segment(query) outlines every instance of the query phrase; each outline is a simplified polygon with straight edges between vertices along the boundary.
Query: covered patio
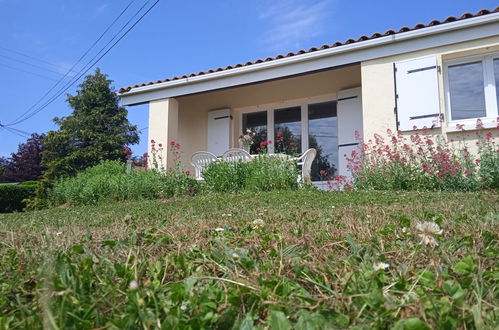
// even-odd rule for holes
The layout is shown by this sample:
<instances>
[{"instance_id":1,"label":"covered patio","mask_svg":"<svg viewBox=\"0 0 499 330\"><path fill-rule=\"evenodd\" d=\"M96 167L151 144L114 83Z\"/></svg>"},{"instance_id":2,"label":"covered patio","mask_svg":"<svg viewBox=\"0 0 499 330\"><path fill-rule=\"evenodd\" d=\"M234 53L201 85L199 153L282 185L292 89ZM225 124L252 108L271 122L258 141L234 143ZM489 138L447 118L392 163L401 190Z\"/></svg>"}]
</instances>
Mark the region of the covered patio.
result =
<instances>
[{"instance_id":1,"label":"covered patio","mask_svg":"<svg viewBox=\"0 0 499 330\"><path fill-rule=\"evenodd\" d=\"M181 161L186 170L192 170L189 159L193 153L200 151L209 151L220 157L227 149L239 146L238 138L243 131L250 129L256 133L255 141L251 148L251 153L260 153L260 142L271 141L264 152L271 153L290 153L297 155L311 148L317 149L317 156L312 169L312 181L320 181L323 176L347 175L344 154L349 154L358 143L354 133L357 129L362 134L361 70L360 63L337 68L245 85L186 95L149 101L149 139L165 145L172 140L180 143L183 152ZM167 149L162 156L168 159Z\"/></svg>"}]
</instances>

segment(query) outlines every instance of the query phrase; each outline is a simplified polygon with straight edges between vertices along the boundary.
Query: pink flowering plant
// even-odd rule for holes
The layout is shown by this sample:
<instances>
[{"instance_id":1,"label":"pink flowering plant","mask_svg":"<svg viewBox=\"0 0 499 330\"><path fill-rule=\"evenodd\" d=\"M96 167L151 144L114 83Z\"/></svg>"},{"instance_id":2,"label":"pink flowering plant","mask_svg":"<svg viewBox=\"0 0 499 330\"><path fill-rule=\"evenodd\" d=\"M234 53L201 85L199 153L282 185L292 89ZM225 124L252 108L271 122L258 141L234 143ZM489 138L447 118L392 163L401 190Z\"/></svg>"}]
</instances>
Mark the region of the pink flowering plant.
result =
<instances>
[{"instance_id":1,"label":"pink flowering plant","mask_svg":"<svg viewBox=\"0 0 499 330\"><path fill-rule=\"evenodd\" d=\"M373 140L365 141L360 144L360 151L354 151L347 157L348 167L353 174L353 182L356 189L369 190L435 190L472 191L482 189L497 189L499 173L499 151L493 138L492 132L476 131L478 154L472 154L465 140L469 135L462 134L463 139L458 143L451 144L440 135L432 135L430 130L425 130L421 133L415 133L409 136L388 130L386 137L376 134ZM479 129L480 121L476 127Z\"/></svg>"}]
</instances>

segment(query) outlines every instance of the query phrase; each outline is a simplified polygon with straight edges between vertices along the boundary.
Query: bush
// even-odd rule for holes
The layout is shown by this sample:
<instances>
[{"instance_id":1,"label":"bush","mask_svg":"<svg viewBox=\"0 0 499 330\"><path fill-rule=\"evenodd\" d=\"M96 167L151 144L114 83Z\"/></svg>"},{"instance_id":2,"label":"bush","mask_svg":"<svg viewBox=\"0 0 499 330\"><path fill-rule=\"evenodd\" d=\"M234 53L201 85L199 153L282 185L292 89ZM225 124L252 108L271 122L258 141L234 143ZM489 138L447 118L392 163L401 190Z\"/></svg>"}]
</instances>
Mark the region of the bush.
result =
<instances>
[{"instance_id":1,"label":"bush","mask_svg":"<svg viewBox=\"0 0 499 330\"><path fill-rule=\"evenodd\" d=\"M205 187L208 191L215 192L234 192L243 190L260 191L266 191L280 189L295 189L299 186L297 180L299 173L296 164L277 157L260 156L254 159L250 162L215 162L208 165L203 172L203 176L205 180Z\"/></svg>"},{"instance_id":2,"label":"bush","mask_svg":"<svg viewBox=\"0 0 499 330\"><path fill-rule=\"evenodd\" d=\"M432 190L455 191L474 191L482 189L497 189L499 185L499 152L496 147L491 132L483 136L478 132L478 155L471 154L465 142L461 142L461 147L457 147L444 140L441 136L434 137L425 133L421 134L417 133L408 137L401 134L393 134L388 130L388 143L379 135L375 135L375 140L362 143L362 151L358 153L354 151L351 158L347 158L354 177L354 185L356 189L367 190Z\"/></svg>"},{"instance_id":3,"label":"bush","mask_svg":"<svg viewBox=\"0 0 499 330\"><path fill-rule=\"evenodd\" d=\"M68 203L77 205L82 204L95 204L104 201L116 201L136 199L152 199L168 197L182 194L195 192L196 181L188 177L186 173L175 171L171 171L164 173L154 170L134 171L127 175L125 166L121 163L117 161L104 161L100 164L86 170L73 177L56 181L49 193L50 204L57 205Z\"/></svg>"},{"instance_id":4,"label":"bush","mask_svg":"<svg viewBox=\"0 0 499 330\"><path fill-rule=\"evenodd\" d=\"M34 195L36 184L8 184L0 185L0 213L6 213L18 211L22 211L26 206L25 200L33 196Z\"/></svg>"}]
</instances>

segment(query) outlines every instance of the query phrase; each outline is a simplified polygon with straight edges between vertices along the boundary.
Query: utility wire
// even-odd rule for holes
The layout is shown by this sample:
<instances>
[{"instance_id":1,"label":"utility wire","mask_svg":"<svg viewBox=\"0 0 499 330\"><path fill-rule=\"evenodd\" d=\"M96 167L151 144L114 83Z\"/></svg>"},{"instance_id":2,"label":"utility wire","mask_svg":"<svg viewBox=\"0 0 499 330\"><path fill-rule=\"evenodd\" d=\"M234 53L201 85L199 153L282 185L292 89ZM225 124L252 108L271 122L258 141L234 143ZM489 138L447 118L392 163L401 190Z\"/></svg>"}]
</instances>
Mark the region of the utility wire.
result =
<instances>
[{"instance_id":1,"label":"utility wire","mask_svg":"<svg viewBox=\"0 0 499 330\"><path fill-rule=\"evenodd\" d=\"M72 81L69 82L64 86L51 98L43 105L39 108L23 118L16 121L12 123L7 124L7 126L11 126L16 125L27 120L35 115L44 109L54 101L71 87L96 64L120 41L151 11L157 4L161 0L156 0L151 7L150 6L134 24L119 38L99 57L92 63L90 63L93 59L87 63L87 64L80 72L84 70L79 76ZM145 3L139 10L125 25L120 31L120 32L132 21L134 17L138 15L145 6ZM107 46L117 37L119 33L118 33L101 50L96 56L102 53Z\"/></svg>"},{"instance_id":2,"label":"utility wire","mask_svg":"<svg viewBox=\"0 0 499 330\"><path fill-rule=\"evenodd\" d=\"M61 75L63 75L63 73L36 65L25 61L21 60L8 56L0 54L0 57L2 57L12 61L14 61L28 65L44 70L50 72L54 73L60 76ZM71 78L73 78L72 76Z\"/></svg>"},{"instance_id":3,"label":"utility wire","mask_svg":"<svg viewBox=\"0 0 499 330\"><path fill-rule=\"evenodd\" d=\"M11 66L6 64L0 63L0 66L3 66L11 69L14 70L37 76L40 77L54 81L57 81L57 79L33 72L18 68L14 67Z\"/></svg>"},{"instance_id":4,"label":"utility wire","mask_svg":"<svg viewBox=\"0 0 499 330\"><path fill-rule=\"evenodd\" d=\"M25 138L29 138L29 136L27 135L21 134L23 133L18 133L18 132L9 127L2 126L3 129L5 129L5 131L9 132L18 136Z\"/></svg>"},{"instance_id":5,"label":"utility wire","mask_svg":"<svg viewBox=\"0 0 499 330\"><path fill-rule=\"evenodd\" d=\"M55 64L45 60L31 56L19 51L0 46L0 49L28 58L41 62L45 63L54 67L64 70L68 70L68 68L60 65ZM77 71L72 71L75 72Z\"/></svg>"},{"instance_id":6,"label":"utility wire","mask_svg":"<svg viewBox=\"0 0 499 330\"><path fill-rule=\"evenodd\" d=\"M62 81L83 59L104 36L118 20L128 9L136 0L131 0L128 4L113 21L96 40L73 65L66 73L66 74L55 83L37 102L26 111L15 119L14 121L8 124L9 126L18 124L30 118L32 116L28 116L25 118L22 117L26 116L33 109L49 94L59 85Z\"/></svg>"}]
</instances>

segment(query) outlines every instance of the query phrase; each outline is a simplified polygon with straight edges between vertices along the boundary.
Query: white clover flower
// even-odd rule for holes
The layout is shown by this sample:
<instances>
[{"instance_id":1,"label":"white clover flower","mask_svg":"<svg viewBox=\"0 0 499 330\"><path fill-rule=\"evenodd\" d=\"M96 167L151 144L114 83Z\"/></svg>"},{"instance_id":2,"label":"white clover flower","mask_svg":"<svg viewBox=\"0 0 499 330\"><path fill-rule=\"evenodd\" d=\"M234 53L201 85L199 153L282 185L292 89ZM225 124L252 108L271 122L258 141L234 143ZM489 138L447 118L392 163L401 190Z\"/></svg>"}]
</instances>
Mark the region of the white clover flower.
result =
<instances>
[{"instance_id":1,"label":"white clover flower","mask_svg":"<svg viewBox=\"0 0 499 330\"><path fill-rule=\"evenodd\" d=\"M223 216L221 217L230 217L233 215L231 213L227 213L226 215L225 213L221 215Z\"/></svg>"},{"instance_id":2,"label":"white clover flower","mask_svg":"<svg viewBox=\"0 0 499 330\"><path fill-rule=\"evenodd\" d=\"M214 229L216 232L223 232L224 230L224 228L219 227Z\"/></svg>"},{"instance_id":3,"label":"white clover flower","mask_svg":"<svg viewBox=\"0 0 499 330\"><path fill-rule=\"evenodd\" d=\"M132 280L129 284L129 288L133 290L134 289L138 288L138 282L136 280Z\"/></svg>"},{"instance_id":4,"label":"white clover flower","mask_svg":"<svg viewBox=\"0 0 499 330\"><path fill-rule=\"evenodd\" d=\"M386 263L380 262L373 265L373 268L376 270L383 270L389 268L390 265Z\"/></svg>"},{"instance_id":5,"label":"white clover flower","mask_svg":"<svg viewBox=\"0 0 499 330\"><path fill-rule=\"evenodd\" d=\"M417 235L421 238L421 240L420 244L428 246L434 247L438 245L438 243L435 237L433 236L438 235L442 235L443 231L436 223L432 222L423 222L417 224L416 229L421 233Z\"/></svg>"},{"instance_id":6,"label":"white clover flower","mask_svg":"<svg viewBox=\"0 0 499 330\"><path fill-rule=\"evenodd\" d=\"M238 259L241 257L236 253L235 252L232 254L232 258L234 259Z\"/></svg>"},{"instance_id":7,"label":"white clover flower","mask_svg":"<svg viewBox=\"0 0 499 330\"><path fill-rule=\"evenodd\" d=\"M253 229L257 229L263 227L265 224L264 220L260 219L256 219L252 221L252 227Z\"/></svg>"},{"instance_id":8,"label":"white clover flower","mask_svg":"<svg viewBox=\"0 0 499 330\"><path fill-rule=\"evenodd\" d=\"M63 232L58 232L57 231L56 236L60 236L62 233Z\"/></svg>"}]
</instances>

